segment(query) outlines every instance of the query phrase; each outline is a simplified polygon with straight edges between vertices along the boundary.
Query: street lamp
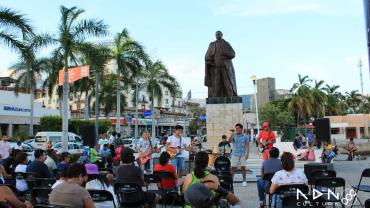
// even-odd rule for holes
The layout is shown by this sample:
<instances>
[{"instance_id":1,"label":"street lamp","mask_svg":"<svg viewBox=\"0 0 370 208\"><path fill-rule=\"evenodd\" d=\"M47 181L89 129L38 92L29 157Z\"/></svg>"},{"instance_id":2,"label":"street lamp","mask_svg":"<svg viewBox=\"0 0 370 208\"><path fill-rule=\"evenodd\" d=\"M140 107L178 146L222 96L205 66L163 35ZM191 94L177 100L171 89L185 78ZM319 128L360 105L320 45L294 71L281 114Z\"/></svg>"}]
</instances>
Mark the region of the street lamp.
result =
<instances>
[{"instance_id":1,"label":"street lamp","mask_svg":"<svg viewBox=\"0 0 370 208\"><path fill-rule=\"evenodd\" d=\"M184 117L184 126L183 135L185 138L187 134L186 127L186 115L187 117L186 112L186 103L187 102L183 101L183 105Z\"/></svg>"},{"instance_id":2,"label":"street lamp","mask_svg":"<svg viewBox=\"0 0 370 208\"><path fill-rule=\"evenodd\" d=\"M255 104L256 110L256 121L257 131L257 135L259 135L259 115L258 110L257 95L257 88L256 86L257 78L254 74L252 77L251 75L251 80L253 81L254 89Z\"/></svg>"}]
</instances>

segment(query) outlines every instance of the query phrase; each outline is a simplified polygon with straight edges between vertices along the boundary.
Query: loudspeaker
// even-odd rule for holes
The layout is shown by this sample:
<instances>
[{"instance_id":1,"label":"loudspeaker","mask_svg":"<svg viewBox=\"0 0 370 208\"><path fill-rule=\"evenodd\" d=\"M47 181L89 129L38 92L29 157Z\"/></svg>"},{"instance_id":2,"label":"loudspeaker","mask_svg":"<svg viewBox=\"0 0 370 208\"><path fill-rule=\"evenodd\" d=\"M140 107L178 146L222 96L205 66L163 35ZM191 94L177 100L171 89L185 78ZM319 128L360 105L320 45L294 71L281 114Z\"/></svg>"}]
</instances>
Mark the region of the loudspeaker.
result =
<instances>
[{"instance_id":1,"label":"loudspeaker","mask_svg":"<svg viewBox=\"0 0 370 208\"><path fill-rule=\"evenodd\" d=\"M94 125L85 125L80 128L80 133L83 140L83 144L84 146L88 146L93 147L95 144L95 129Z\"/></svg>"},{"instance_id":2,"label":"loudspeaker","mask_svg":"<svg viewBox=\"0 0 370 208\"><path fill-rule=\"evenodd\" d=\"M322 164L324 163L306 163L308 164L304 164L304 172L308 180L309 184L310 184L312 180L311 179L311 173L315 170L334 170L334 167L332 163Z\"/></svg>"},{"instance_id":3,"label":"loudspeaker","mask_svg":"<svg viewBox=\"0 0 370 208\"><path fill-rule=\"evenodd\" d=\"M330 141L331 139L331 133L330 122L329 118L322 118L318 119L315 119L314 123L315 129L315 133L317 140L322 141Z\"/></svg>"}]
</instances>

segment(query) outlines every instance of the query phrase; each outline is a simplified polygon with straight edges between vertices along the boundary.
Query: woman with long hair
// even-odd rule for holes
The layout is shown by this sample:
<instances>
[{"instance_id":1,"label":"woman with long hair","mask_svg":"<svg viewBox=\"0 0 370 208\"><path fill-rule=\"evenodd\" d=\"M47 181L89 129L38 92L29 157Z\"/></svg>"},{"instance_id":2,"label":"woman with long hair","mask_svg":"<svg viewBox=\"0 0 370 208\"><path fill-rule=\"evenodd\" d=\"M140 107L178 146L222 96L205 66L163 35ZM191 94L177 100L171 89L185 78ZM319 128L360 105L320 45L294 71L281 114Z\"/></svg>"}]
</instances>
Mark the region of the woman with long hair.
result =
<instances>
[{"instance_id":1,"label":"woman with long hair","mask_svg":"<svg viewBox=\"0 0 370 208\"><path fill-rule=\"evenodd\" d=\"M156 164L154 167L154 172L168 172L173 174L174 175L174 179L163 179L161 184L160 182L158 185L159 188L176 188L177 183L176 172L176 171L173 165L169 163L170 156L169 153L166 152L162 152L159 158L159 164Z\"/></svg>"}]
</instances>

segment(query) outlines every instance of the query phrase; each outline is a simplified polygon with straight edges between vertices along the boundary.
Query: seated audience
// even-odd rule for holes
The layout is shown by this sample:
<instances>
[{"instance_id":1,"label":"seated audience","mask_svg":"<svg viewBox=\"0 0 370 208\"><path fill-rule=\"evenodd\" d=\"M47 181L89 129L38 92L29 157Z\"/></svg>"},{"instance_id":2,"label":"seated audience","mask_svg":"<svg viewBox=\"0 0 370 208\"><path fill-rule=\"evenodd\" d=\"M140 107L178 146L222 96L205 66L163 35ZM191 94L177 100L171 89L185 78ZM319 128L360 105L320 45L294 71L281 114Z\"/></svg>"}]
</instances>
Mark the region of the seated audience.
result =
<instances>
[{"instance_id":1,"label":"seated audience","mask_svg":"<svg viewBox=\"0 0 370 208\"><path fill-rule=\"evenodd\" d=\"M62 152L60 156L60 161L57 165L57 169L59 170L63 170L68 168L71 165L69 164L70 158L70 153L68 152Z\"/></svg>"},{"instance_id":2,"label":"seated audience","mask_svg":"<svg viewBox=\"0 0 370 208\"><path fill-rule=\"evenodd\" d=\"M302 145L303 147L302 142L300 138L299 134L296 134L296 136L293 142L293 147L296 151L302 147Z\"/></svg>"},{"instance_id":3,"label":"seated audience","mask_svg":"<svg viewBox=\"0 0 370 208\"><path fill-rule=\"evenodd\" d=\"M58 157L54 149L47 149L46 151L47 155L46 160L43 162L46 164L52 174L56 169L57 171L57 165Z\"/></svg>"},{"instance_id":4,"label":"seated audience","mask_svg":"<svg viewBox=\"0 0 370 208\"><path fill-rule=\"evenodd\" d=\"M303 171L298 170L294 168L295 164L294 163L294 157L292 153L286 152L285 151L281 157L281 160L282 170L276 172L271 180L270 193L274 193L276 190L280 185L299 184L306 184L307 186L308 181ZM281 206L281 204L277 203L278 206ZM281 200L277 200L278 202Z\"/></svg>"},{"instance_id":5,"label":"seated audience","mask_svg":"<svg viewBox=\"0 0 370 208\"><path fill-rule=\"evenodd\" d=\"M218 178L214 175L206 171L208 164L209 158L207 153L203 151L199 151L195 156L195 165L194 170L185 177L182 187L182 192L184 193L188 192L192 193L192 191L187 191L188 189L192 190L191 187L199 183L204 183L207 188L211 190L212 196L215 200L212 202L217 203L219 199L224 198L233 205L239 203L239 200L230 192L224 189L220 186L220 182ZM193 205L191 201L188 197L188 202L185 207L198 207ZM210 206L205 206L208 207Z\"/></svg>"},{"instance_id":6,"label":"seated audience","mask_svg":"<svg viewBox=\"0 0 370 208\"><path fill-rule=\"evenodd\" d=\"M16 166L15 171L16 172L20 172L25 173L26 171L27 166L28 162L28 157L27 153L22 152L17 155L16 160L19 164ZM25 179L16 179L16 188L20 191L27 191L28 189L27 183L26 183Z\"/></svg>"},{"instance_id":7,"label":"seated audience","mask_svg":"<svg viewBox=\"0 0 370 208\"><path fill-rule=\"evenodd\" d=\"M117 168L116 177L116 182L121 183L135 183L143 186L145 185L144 178L142 170L138 167L133 165L133 163L135 159L133 150L127 147L125 147L125 148L121 150L121 157L122 165L121 165ZM144 199L147 204L151 207L155 207L155 205L159 202L160 198L160 196L152 192L144 192Z\"/></svg>"},{"instance_id":8,"label":"seated audience","mask_svg":"<svg viewBox=\"0 0 370 208\"><path fill-rule=\"evenodd\" d=\"M108 144L104 144L102 150L101 148L99 153L101 158L102 158L102 163L104 164L104 168L106 164L107 166L107 168L111 169L112 167L112 154Z\"/></svg>"},{"instance_id":9,"label":"seated audience","mask_svg":"<svg viewBox=\"0 0 370 208\"><path fill-rule=\"evenodd\" d=\"M261 168L261 177L257 179L257 187L259 196L260 204L261 207L264 207L265 197L265 193L268 193L270 184L270 181L264 180L264 175L267 174L271 174L276 173L276 172L281 170L281 161L278 159L279 155L279 149L275 147L273 147L269 152L269 159L264 161Z\"/></svg>"},{"instance_id":10,"label":"seated audience","mask_svg":"<svg viewBox=\"0 0 370 208\"><path fill-rule=\"evenodd\" d=\"M12 175L11 175L6 172L4 167L0 164L0 184L2 184L6 183L5 180L6 179L11 179L12 177Z\"/></svg>"},{"instance_id":11,"label":"seated audience","mask_svg":"<svg viewBox=\"0 0 370 208\"><path fill-rule=\"evenodd\" d=\"M354 138L350 138L349 142L347 143L346 147L348 154L348 158L346 159L352 161L354 156L354 152L358 151L357 150L357 147L353 139Z\"/></svg>"},{"instance_id":12,"label":"seated audience","mask_svg":"<svg viewBox=\"0 0 370 208\"><path fill-rule=\"evenodd\" d=\"M333 150L332 149L332 145L330 144L326 144L324 147L323 152L321 158L322 156L322 163L331 163L332 160L335 156L335 154Z\"/></svg>"},{"instance_id":13,"label":"seated audience","mask_svg":"<svg viewBox=\"0 0 370 208\"><path fill-rule=\"evenodd\" d=\"M0 186L0 206L7 207L26 208L32 208L33 206L30 202L26 201L24 202L20 201L17 197L12 191L9 187L5 186Z\"/></svg>"},{"instance_id":14,"label":"seated audience","mask_svg":"<svg viewBox=\"0 0 370 208\"><path fill-rule=\"evenodd\" d=\"M113 186L109 183L107 178L99 174L98 166L95 164L90 164L92 163L88 164L85 164L86 171L88 176L88 181L85 188L88 190L90 189L99 190L104 190L109 191L116 199L116 195L115 195ZM106 201L108 202L105 202L95 203L96 207L101 208L107 208L112 207L112 202ZM116 204L117 204L117 200L115 199Z\"/></svg>"},{"instance_id":15,"label":"seated audience","mask_svg":"<svg viewBox=\"0 0 370 208\"><path fill-rule=\"evenodd\" d=\"M84 165L77 163L70 165L67 171L67 175L68 179L64 182L56 186L52 191L49 196L49 200L50 204L61 205L59 206L67 207L92 208L96 207L90 195L87 190L82 187L82 184L86 182L87 178L86 170Z\"/></svg>"},{"instance_id":16,"label":"seated audience","mask_svg":"<svg viewBox=\"0 0 370 208\"><path fill-rule=\"evenodd\" d=\"M10 153L9 157L1 161L1 165L5 168L5 170L8 174L12 174L13 171L16 166L17 165L18 165L15 159L17 155L18 154L22 151L17 149L12 149Z\"/></svg>"},{"instance_id":17,"label":"seated audience","mask_svg":"<svg viewBox=\"0 0 370 208\"><path fill-rule=\"evenodd\" d=\"M51 178L52 176L52 175L49 170L48 166L44 164L44 162L46 159L45 151L41 149L37 149L36 151L35 149L34 155L35 159L30 163L28 165L26 169L26 172L33 172L38 174L40 178Z\"/></svg>"},{"instance_id":18,"label":"seated audience","mask_svg":"<svg viewBox=\"0 0 370 208\"><path fill-rule=\"evenodd\" d=\"M61 170L61 172L58 180L53 184L51 188L53 189L58 185L67 181L68 177L67 178L68 168L64 168L66 169Z\"/></svg>"},{"instance_id":19,"label":"seated audience","mask_svg":"<svg viewBox=\"0 0 370 208\"><path fill-rule=\"evenodd\" d=\"M166 188L164 189L172 188L176 188L177 182L176 175L176 171L173 165L169 163L170 156L169 153L165 152L162 152L159 158L159 164L156 164L154 167L154 172L168 172L173 174L175 178L173 179L164 179L161 184L160 182L158 185L159 188ZM162 185L163 183L163 187Z\"/></svg>"}]
</instances>

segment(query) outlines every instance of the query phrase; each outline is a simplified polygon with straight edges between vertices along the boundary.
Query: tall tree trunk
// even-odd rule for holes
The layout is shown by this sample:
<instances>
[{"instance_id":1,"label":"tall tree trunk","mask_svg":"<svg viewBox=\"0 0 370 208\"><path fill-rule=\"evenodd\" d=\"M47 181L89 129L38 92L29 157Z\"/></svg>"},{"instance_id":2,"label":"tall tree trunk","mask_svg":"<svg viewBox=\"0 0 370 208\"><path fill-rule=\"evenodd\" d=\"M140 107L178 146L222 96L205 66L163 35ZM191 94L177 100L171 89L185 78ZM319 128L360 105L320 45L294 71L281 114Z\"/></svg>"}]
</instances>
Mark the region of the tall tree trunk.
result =
<instances>
[{"instance_id":1,"label":"tall tree trunk","mask_svg":"<svg viewBox=\"0 0 370 208\"><path fill-rule=\"evenodd\" d=\"M68 57L65 57L64 65L64 73L63 92L63 109L62 128L62 150L63 152L67 152L68 148L68 127L69 107L69 83L68 64Z\"/></svg>"},{"instance_id":2,"label":"tall tree trunk","mask_svg":"<svg viewBox=\"0 0 370 208\"><path fill-rule=\"evenodd\" d=\"M100 114L100 110L99 95L99 90L100 76L99 72L96 72L95 89L95 122L95 139L94 144L97 144L97 142L99 138L99 124L98 122Z\"/></svg>"},{"instance_id":3,"label":"tall tree trunk","mask_svg":"<svg viewBox=\"0 0 370 208\"><path fill-rule=\"evenodd\" d=\"M120 105L121 100L119 99L121 99L120 92L120 80L119 69L117 69L117 87L116 91L117 95L116 94L117 99L116 104L116 129L117 133L121 133L120 124L120 112L121 114L120 109L121 111L120 107L121 103Z\"/></svg>"},{"instance_id":4,"label":"tall tree trunk","mask_svg":"<svg viewBox=\"0 0 370 208\"><path fill-rule=\"evenodd\" d=\"M153 89L152 96L151 105L152 121L152 139L155 138L156 133L156 129L155 129L156 127L155 122L156 110L154 108L154 91Z\"/></svg>"},{"instance_id":5,"label":"tall tree trunk","mask_svg":"<svg viewBox=\"0 0 370 208\"><path fill-rule=\"evenodd\" d=\"M134 134L135 138L135 140L138 136L138 89L139 91L138 83L138 79L136 78L135 94L135 136Z\"/></svg>"},{"instance_id":6,"label":"tall tree trunk","mask_svg":"<svg viewBox=\"0 0 370 208\"><path fill-rule=\"evenodd\" d=\"M84 119L87 120L89 119L89 99L88 90L86 90L85 93L84 108Z\"/></svg>"},{"instance_id":7,"label":"tall tree trunk","mask_svg":"<svg viewBox=\"0 0 370 208\"><path fill-rule=\"evenodd\" d=\"M29 132L29 136L33 137L34 135L34 98L35 86L33 82L31 81L30 92L30 121ZM30 79L32 80L32 78Z\"/></svg>"}]
</instances>

